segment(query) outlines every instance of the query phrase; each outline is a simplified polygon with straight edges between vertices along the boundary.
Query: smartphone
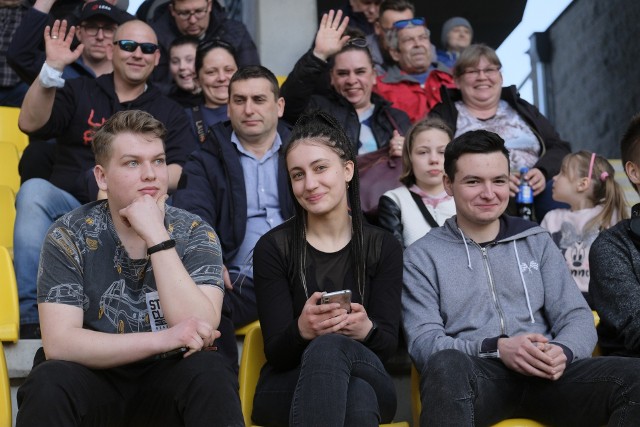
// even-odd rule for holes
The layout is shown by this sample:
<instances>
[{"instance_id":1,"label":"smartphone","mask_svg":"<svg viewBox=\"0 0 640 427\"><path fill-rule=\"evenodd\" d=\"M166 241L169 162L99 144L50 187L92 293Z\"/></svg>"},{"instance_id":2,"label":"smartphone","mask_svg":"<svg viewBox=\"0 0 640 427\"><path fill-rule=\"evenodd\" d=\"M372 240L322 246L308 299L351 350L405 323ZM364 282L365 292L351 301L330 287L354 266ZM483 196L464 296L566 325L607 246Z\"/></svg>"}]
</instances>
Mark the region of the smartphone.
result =
<instances>
[{"instance_id":1,"label":"smartphone","mask_svg":"<svg viewBox=\"0 0 640 427\"><path fill-rule=\"evenodd\" d=\"M322 304L333 303L340 303L340 308L344 308L349 314L351 311L351 297L352 293L351 290L343 290L339 291L333 292L328 293L326 292L322 294L321 301Z\"/></svg>"},{"instance_id":2,"label":"smartphone","mask_svg":"<svg viewBox=\"0 0 640 427\"><path fill-rule=\"evenodd\" d=\"M181 356L188 351L188 347L181 347L176 349L156 355L154 358L157 360L172 358L177 356Z\"/></svg>"}]
</instances>

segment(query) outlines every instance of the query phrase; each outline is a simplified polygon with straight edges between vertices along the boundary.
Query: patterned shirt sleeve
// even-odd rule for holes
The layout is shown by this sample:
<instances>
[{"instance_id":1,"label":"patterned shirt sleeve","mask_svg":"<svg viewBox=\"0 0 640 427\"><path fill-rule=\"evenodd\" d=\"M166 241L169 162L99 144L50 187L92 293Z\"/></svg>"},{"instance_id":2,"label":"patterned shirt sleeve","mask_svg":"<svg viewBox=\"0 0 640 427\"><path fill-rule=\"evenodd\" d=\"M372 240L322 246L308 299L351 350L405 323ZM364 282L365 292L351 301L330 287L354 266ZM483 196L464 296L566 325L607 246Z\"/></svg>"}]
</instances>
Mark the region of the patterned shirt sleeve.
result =
<instances>
[{"instance_id":1,"label":"patterned shirt sleeve","mask_svg":"<svg viewBox=\"0 0 640 427\"><path fill-rule=\"evenodd\" d=\"M83 286L82 249L76 244L77 239L69 229L57 224L49 230L43 246L38 273L38 279L37 284L38 292L37 299L39 304L44 302L65 304L79 307L86 311L88 304L88 299L85 295Z\"/></svg>"},{"instance_id":2,"label":"patterned shirt sleeve","mask_svg":"<svg viewBox=\"0 0 640 427\"><path fill-rule=\"evenodd\" d=\"M213 229L205 222L201 220L194 220L191 224L190 231L182 259L183 265L197 285L203 285L216 286L224 293L224 286L222 274L223 269L222 254L220 243L217 235Z\"/></svg>"}]
</instances>

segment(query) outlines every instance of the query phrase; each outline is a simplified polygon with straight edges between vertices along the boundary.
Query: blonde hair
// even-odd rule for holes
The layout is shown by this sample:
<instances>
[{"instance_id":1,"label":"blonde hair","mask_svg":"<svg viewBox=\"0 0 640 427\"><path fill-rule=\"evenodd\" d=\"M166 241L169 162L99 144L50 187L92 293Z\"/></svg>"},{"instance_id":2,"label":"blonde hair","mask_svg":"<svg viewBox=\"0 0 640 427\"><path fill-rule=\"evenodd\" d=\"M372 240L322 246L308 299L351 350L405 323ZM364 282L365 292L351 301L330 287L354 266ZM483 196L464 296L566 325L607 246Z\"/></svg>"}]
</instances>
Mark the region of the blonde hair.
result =
<instances>
[{"instance_id":1,"label":"blonde hair","mask_svg":"<svg viewBox=\"0 0 640 427\"><path fill-rule=\"evenodd\" d=\"M615 180L615 170L604 156L595 155L591 175L591 191L587 196L594 206L599 205L603 206L603 210L586 224L585 229L596 228L600 231L609 228L612 222L628 218L624 193L621 187ZM561 173L565 175L571 180L584 178L589 176L589 170L593 153L583 150L578 152L569 154L564 157L561 167Z\"/></svg>"},{"instance_id":2,"label":"blonde hair","mask_svg":"<svg viewBox=\"0 0 640 427\"><path fill-rule=\"evenodd\" d=\"M402 151L402 159L403 169L399 179L405 186L409 187L416 183L416 180L411 161L411 153L415 140L419 134L428 130L433 129L439 130L447 134L450 142L453 138L453 131L441 118L427 118L420 121L416 122L406 135L404 145Z\"/></svg>"},{"instance_id":3,"label":"blonde hair","mask_svg":"<svg viewBox=\"0 0 640 427\"><path fill-rule=\"evenodd\" d=\"M113 115L98 129L93 138L91 143L93 152L95 157L96 164L104 165L108 163L111 153L111 146L114 138L119 134L124 133L143 134L152 136L163 141L163 146L167 132L163 123L156 119L150 114L146 112L138 110L125 110L117 112Z\"/></svg>"}]
</instances>

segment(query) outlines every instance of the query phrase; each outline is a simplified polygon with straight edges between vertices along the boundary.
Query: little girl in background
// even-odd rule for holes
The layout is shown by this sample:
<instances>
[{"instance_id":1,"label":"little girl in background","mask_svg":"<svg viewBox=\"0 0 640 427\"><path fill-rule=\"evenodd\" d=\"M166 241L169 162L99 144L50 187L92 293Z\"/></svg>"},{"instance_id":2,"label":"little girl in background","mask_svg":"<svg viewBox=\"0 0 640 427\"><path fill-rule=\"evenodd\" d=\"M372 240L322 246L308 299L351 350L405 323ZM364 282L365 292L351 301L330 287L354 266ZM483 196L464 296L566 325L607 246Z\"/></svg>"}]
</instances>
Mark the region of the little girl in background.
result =
<instances>
[{"instance_id":1,"label":"little girl in background","mask_svg":"<svg viewBox=\"0 0 640 427\"><path fill-rule=\"evenodd\" d=\"M608 228L621 220L629 217L623 191L614 178L615 171L612 165L603 157L587 151L582 151L564 156L559 174L554 177L552 197L556 201L570 204L570 209L556 209L547 213L540 226L547 229L562 252L575 282L591 307L591 299L588 294L589 286L589 253L590 247L600 231Z\"/></svg>"},{"instance_id":2,"label":"little girl in background","mask_svg":"<svg viewBox=\"0 0 640 427\"><path fill-rule=\"evenodd\" d=\"M405 248L428 232L432 228L442 225L444 221L456 213L453 198L445 193L443 184L444 164L444 149L453 137L453 131L440 118L428 118L416 123L410 130L406 136L402 152L403 162L403 169L400 179L402 186L386 192L380 199L378 207L378 215L380 226L393 233Z\"/></svg>"}]
</instances>

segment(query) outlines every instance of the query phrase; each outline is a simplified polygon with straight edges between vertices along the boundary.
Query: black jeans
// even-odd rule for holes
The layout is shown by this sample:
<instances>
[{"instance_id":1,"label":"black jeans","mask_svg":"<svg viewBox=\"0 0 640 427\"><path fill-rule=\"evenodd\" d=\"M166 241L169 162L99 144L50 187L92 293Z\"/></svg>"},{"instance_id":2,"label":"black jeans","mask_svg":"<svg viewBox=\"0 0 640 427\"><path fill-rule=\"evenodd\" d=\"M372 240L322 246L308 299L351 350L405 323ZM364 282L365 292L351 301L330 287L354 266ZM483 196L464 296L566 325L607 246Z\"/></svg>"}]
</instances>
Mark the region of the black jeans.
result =
<instances>
[{"instance_id":1,"label":"black jeans","mask_svg":"<svg viewBox=\"0 0 640 427\"><path fill-rule=\"evenodd\" d=\"M563 375L556 381L521 375L509 369L499 359L485 359L468 355L456 350L443 350L431 356L421 377L421 391L422 411L420 421L420 426L487 426L509 418L529 418L550 426L640 426L640 359L613 357L601 357L578 360L568 365Z\"/></svg>"},{"instance_id":2,"label":"black jeans","mask_svg":"<svg viewBox=\"0 0 640 427\"><path fill-rule=\"evenodd\" d=\"M146 363L141 362L105 370L93 370L73 362L53 360L45 361L34 368L18 391L18 402L19 408L16 425L20 427L119 426L143 426L150 425L173 426L244 426L239 400L237 376L219 353L202 351L185 358L177 358Z\"/></svg>"},{"instance_id":3,"label":"black jeans","mask_svg":"<svg viewBox=\"0 0 640 427\"><path fill-rule=\"evenodd\" d=\"M376 426L380 423L390 422L395 414L397 402L393 381L376 355L364 345L350 338L337 334L329 334L313 339L303 354L300 367L286 372L277 372L267 365L262 370L254 401L253 420L261 425L270 426Z\"/></svg>"}]
</instances>

